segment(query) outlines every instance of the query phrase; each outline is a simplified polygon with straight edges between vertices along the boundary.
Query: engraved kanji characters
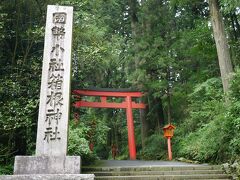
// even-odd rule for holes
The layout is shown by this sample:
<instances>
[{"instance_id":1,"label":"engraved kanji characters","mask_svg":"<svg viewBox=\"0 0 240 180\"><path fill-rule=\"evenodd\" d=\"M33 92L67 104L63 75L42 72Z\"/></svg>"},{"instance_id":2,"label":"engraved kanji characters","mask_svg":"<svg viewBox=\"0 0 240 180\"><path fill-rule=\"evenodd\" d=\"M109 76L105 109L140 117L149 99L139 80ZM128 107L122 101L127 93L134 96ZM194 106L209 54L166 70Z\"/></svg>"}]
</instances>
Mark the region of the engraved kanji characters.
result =
<instances>
[{"instance_id":1,"label":"engraved kanji characters","mask_svg":"<svg viewBox=\"0 0 240 180\"><path fill-rule=\"evenodd\" d=\"M58 12L60 13L53 13L53 23L58 23L65 24L66 22L66 13L62 12Z\"/></svg>"},{"instance_id":2,"label":"engraved kanji characters","mask_svg":"<svg viewBox=\"0 0 240 180\"><path fill-rule=\"evenodd\" d=\"M58 131L58 127L56 126L53 132L52 127L47 127L45 132L43 133L45 133L44 140L46 140L49 144L49 140L59 140L62 138L60 137L59 136L60 132Z\"/></svg>"},{"instance_id":3,"label":"engraved kanji characters","mask_svg":"<svg viewBox=\"0 0 240 180\"><path fill-rule=\"evenodd\" d=\"M52 52L51 50L52 54L55 50L55 55L58 56L59 56L59 51L60 49L63 53L64 49L65 48L63 48L58 44L57 44L53 47L52 48Z\"/></svg>"},{"instance_id":4,"label":"engraved kanji characters","mask_svg":"<svg viewBox=\"0 0 240 180\"><path fill-rule=\"evenodd\" d=\"M51 74L51 75L48 82L48 88L51 88L51 90L57 89L55 90L61 90L62 88L63 80L63 76L62 76L59 74L56 75L56 76L53 74Z\"/></svg>"},{"instance_id":5,"label":"engraved kanji characters","mask_svg":"<svg viewBox=\"0 0 240 180\"><path fill-rule=\"evenodd\" d=\"M45 133L44 141L45 139L48 143L52 135L52 127L47 127L44 133Z\"/></svg>"},{"instance_id":6,"label":"engraved kanji characters","mask_svg":"<svg viewBox=\"0 0 240 180\"><path fill-rule=\"evenodd\" d=\"M60 105L61 106L64 104L62 103L63 99L62 92L57 92L51 91L51 92L48 96L47 94L48 101L47 99L47 104L49 104L54 110L55 108L55 107Z\"/></svg>"},{"instance_id":7,"label":"engraved kanji characters","mask_svg":"<svg viewBox=\"0 0 240 180\"><path fill-rule=\"evenodd\" d=\"M48 121L49 127L54 119L57 125L58 123L61 118L62 114L58 108L56 113L55 111L54 113L54 110L48 109L50 110L46 110L48 111L46 115L46 120L45 120L47 123Z\"/></svg>"},{"instance_id":8,"label":"engraved kanji characters","mask_svg":"<svg viewBox=\"0 0 240 180\"><path fill-rule=\"evenodd\" d=\"M64 71L63 65L63 61L62 63L61 59L51 58L53 59L50 59L49 67L49 71L51 72L58 71Z\"/></svg>"},{"instance_id":9,"label":"engraved kanji characters","mask_svg":"<svg viewBox=\"0 0 240 180\"><path fill-rule=\"evenodd\" d=\"M58 126L61 121L62 115L63 98L64 68L62 59L64 56L64 49L62 46L63 43L64 45L65 28L64 26L66 22L67 13L57 12L59 13L53 13L53 21L54 25L51 30L53 35L52 46L49 63L48 72L47 91L47 95L46 106L47 104L46 113L46 119L45 117L46 128L44 134L44 140L48 143L52 141L59 140L61 139L61 134L58 130Z\"/></svg>"},{"instance_id":10,"label":"engraved kanji characters","mask_svg":"<svg viewBox=\"0 0 240 180\"><path fill-rule=\"evenodd\" d=\"M65 34L65 28L62 26L54 26L52 29L52 34L55 36L64 36Z\"/></svg>"}]
</instances>

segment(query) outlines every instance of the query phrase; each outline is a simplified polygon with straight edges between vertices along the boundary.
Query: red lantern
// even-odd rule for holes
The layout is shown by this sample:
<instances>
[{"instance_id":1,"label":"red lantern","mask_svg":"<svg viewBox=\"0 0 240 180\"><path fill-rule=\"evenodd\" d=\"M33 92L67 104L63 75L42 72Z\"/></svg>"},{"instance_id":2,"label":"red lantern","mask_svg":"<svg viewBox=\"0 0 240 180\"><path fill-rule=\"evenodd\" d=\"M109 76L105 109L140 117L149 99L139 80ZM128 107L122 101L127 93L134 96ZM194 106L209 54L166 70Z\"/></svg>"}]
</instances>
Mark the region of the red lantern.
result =
<instances>
[{"instance_id":1,"label":"red lantern","mask_svg":"<svg viewBox=\"0 0 240 180\"><path fill-rule=\"evenodd\" d=\"M168 148L168 154L169 160L172 160L172 156L171 145L171 138L173 137L174 131L174 130L176 127L171 124L169 124L163 127L164 134L164 137L166 137L168 141L167 140Z\"/></svg>"},{"instance_id":2,"label":"red lantern","mask_svg":"<svg viewBox=\"0 0 240 180\"><path fill-rule=\"evenodd\" d=\"M171 124L169 124L163 127L164 134L164 137L169 138L169 137L172 138L174 133L174 129L177 128Z\"/></svg>"}]
</instances>

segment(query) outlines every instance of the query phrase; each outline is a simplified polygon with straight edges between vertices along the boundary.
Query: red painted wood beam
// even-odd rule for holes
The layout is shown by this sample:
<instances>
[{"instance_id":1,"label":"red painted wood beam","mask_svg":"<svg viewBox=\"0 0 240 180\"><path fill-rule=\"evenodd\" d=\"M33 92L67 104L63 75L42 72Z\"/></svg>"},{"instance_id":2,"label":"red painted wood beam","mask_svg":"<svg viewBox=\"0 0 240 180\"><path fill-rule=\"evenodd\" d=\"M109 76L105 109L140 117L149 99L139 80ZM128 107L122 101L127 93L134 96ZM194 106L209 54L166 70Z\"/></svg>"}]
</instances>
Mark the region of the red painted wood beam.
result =
<instances>
[{"instance_id":1,"label":"red painted wood beam","mask_svg":"<svg viewBox=\"0 0 240 180\"><path fill-rule=\"evenodd\" d=\"M128 106L127 107L127 102L118 103L102 101L103 102L95 102L81 101L77 101L72 105L77 108L81 107L85 107L100 108L127 108ZM142 103L138 103L132 102L131 104L132 108L137 109L143 109L147 106L146 105Z\"/></svg>"},{"instance_id":2,"label":"red painted wood beam","mask_svg":"<svg viewBox=\"0 0 240 180\"><path fill-rule=\"evenodd\" d=\"M98 91L82 90L74 90L72 91L74 95L78 95L91 96L96 96L113 97L128 97L126 96L135 97L142 97L143 95L143 93L139 92L110 92Z\"/></svg>"},{"instance_id":3,"label":"red painted wood beam","mask_svg":"<svg viewBox=\"0 0 240 180\"><path fill-rule=\"evenodd\" d=\"M126 97L127 107L126 111L127 119L128 135L128 142L129 152L130 160L136 160L136 148L134 132L134 123L133 119L131 97L129 96Z\"/></svg>"},{"instance_id":4,"label":"red painted wood beam","mask_svg":"<svg viewBox=\"0 0 240 180\"><path fill-rule=\"evenodd\" d=\"M167 140L168 144L168 154L169 160L172 160L172 156L171 143L171 138L169 136Z\"/></svg>"}]
</instances>

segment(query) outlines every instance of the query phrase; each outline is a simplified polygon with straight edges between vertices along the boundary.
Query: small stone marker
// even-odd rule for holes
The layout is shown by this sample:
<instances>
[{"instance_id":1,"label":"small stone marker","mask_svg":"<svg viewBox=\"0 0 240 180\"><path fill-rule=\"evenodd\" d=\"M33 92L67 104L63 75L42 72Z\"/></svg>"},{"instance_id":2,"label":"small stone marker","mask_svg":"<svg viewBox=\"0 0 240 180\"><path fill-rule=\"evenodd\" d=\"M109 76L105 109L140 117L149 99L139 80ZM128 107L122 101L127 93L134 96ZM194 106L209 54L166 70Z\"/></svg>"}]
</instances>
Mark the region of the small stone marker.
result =
<instances>
[{"instance_id":1,"label":"small stone marker","mask_svg":"<svg viewBox=\"0 0 240 180\"><path fill-rule=\"evenodd\" d=\"M42 75L41 86L40 103L38 121L36 155L59 156L66 155L67 149L67 137L69 113L70 93L71 64L72 27L73 11L73 7L53 6L48 6L46 27L45 34L45 39L43 61Z\"/></svg>"},{"instance_id":2,"label":"small stone marker","mask_svg":"<svg viewBox=\"0 0 240 180\"><path fill-rule=\"evenodd\" d=\"M71 59L72 33L73 7L49 5L47 11L47 19L45 33L45 37L43 61L42 75L38 124L36 150L36 156L19 156L15 157L14 170L14 176L0 176L0 180L57 180L55 179L62 180L94 180L94 174L80 174L80 156L67 156L67 149L68 127L70 99Z\"/></svg>"}]
</instances>

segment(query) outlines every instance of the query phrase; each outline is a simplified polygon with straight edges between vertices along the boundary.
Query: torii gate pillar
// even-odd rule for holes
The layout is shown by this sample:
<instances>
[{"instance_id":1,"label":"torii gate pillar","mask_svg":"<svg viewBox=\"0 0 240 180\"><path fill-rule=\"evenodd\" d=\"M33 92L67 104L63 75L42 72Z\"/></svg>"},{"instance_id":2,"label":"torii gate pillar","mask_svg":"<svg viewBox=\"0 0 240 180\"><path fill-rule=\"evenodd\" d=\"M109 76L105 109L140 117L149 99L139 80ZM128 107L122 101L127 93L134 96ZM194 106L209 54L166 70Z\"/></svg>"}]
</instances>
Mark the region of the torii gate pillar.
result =
<instances>
[{"instance_id":1,"label":"torii gate pillar","mask_svg":"<svg viewBox=\"0 0 240 180\"><path fill-rule=\"evenodd\" d=\"M136 147L135 143L134 128L134 124L132 110L132 104L131 97L129 96L126 97L127 107L126 112L127 116L127 120L128 134L128 141L129 151L130 159L132 160L136 160Z\"/></svg>"}]
</instances>

